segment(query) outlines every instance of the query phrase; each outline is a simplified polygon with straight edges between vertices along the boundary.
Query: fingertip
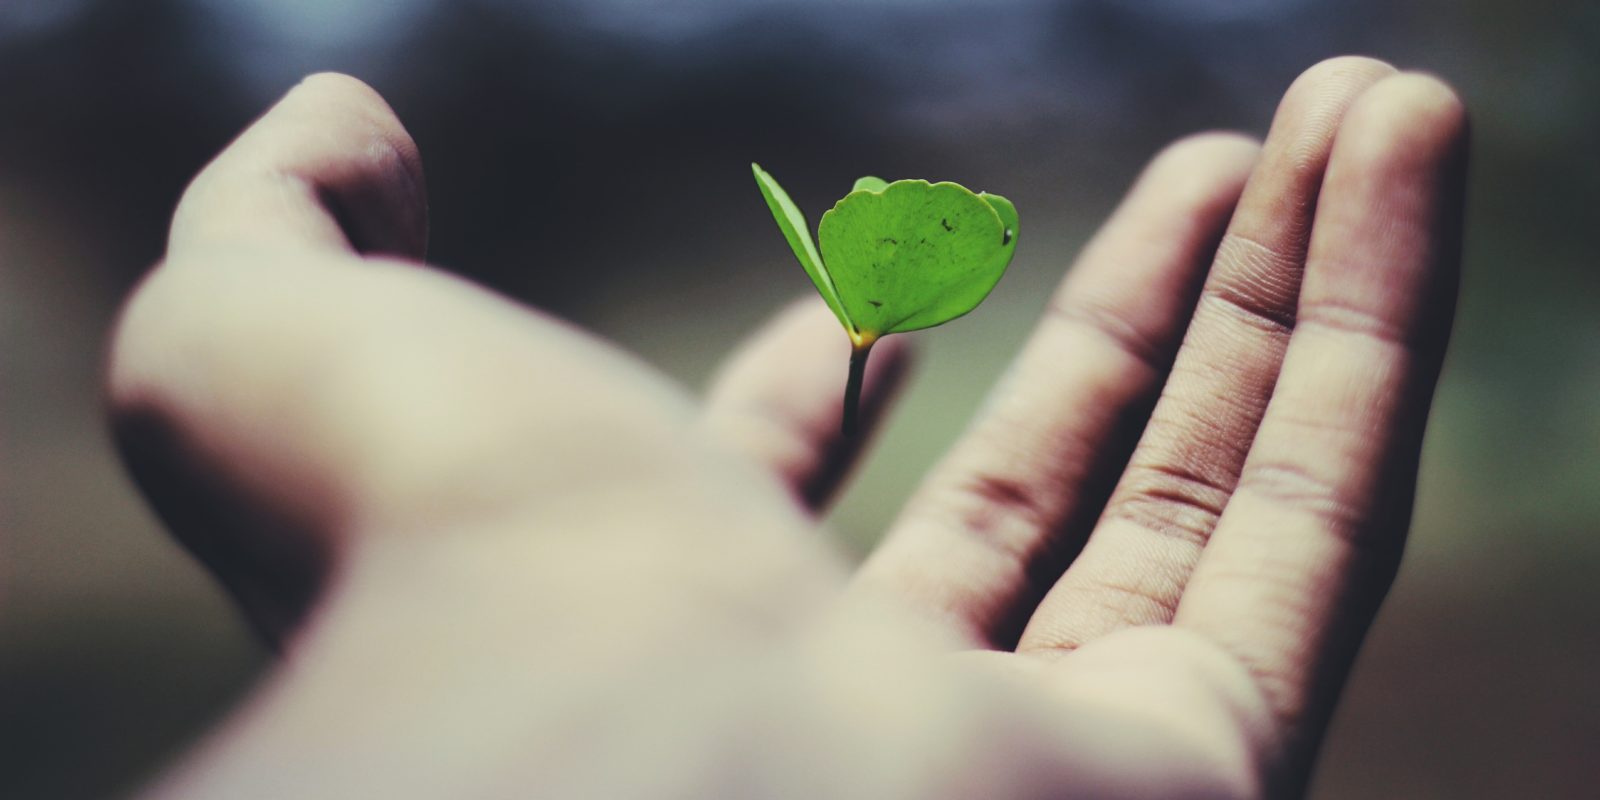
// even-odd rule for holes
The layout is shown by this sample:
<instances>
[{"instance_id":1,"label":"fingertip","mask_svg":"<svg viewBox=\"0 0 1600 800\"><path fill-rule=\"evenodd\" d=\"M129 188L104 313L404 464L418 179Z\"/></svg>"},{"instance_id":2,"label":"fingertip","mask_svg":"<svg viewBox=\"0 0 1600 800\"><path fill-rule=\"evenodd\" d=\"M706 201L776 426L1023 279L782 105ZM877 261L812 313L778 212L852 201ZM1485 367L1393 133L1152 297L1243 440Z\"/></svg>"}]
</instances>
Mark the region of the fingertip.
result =
<instances>
[{"instance_id":1,"label":"fingertip","mask_svg":"<svg viewBox=\"0 0 1600 800\"><path fill-rule=\"evenodd\" d=\"M1204 206L1211 198L1222 197L1231 205L1260 158L1262 144L1255 137L1235 131L1208 131L1187 136L1172 142L1153 158L1140 179L1140 184L1151 187L1187 206Z\"/></svg>"},{"instance_id":2,"label":"fingertip","mask_svg":"<svg viewBox=\"0 0 1600 800\"><path fill-rule=\"evenodd\" d=\"M1285 103L1296 102L1333 92L1343 93L1353 88L1363 87L1399 72L1390 62L1373 57L1357 55L1344 55L1324 59L1300 73L1285 92Z\"/></svg>"},{"instance_id":3,"label":"fingertip","mask_svg":"<svg viewBox=\"0 0 1600 800\"><path fill-rule=\"evenodd\" d=\"M343 73L331 71L323 71L306 75L288 92L288 96L299 95L329 95L343 97L347 103L353 99L358 99L376 107L387 109L387 105L379 93L368 84L353 76Z\"/></svg>"},{"instance_id":4,"label":"fingertip","mask_svg":"<svg viewBox=\"0 0 1600 800\"><path fill-rule=\"evenodd\" d=\"M392 108L377 90L357 78L338 72L319 72L306 76L288 90L266 115L315 112L320 115L332 115L338 118L356 117L376 127L379 134L409 141L409 137Z\"/></svg>"},{"instance_id":5,"label":"fingertip","mask_svg":"<svg viewBox=\"0 0 1600 800\"><path fill-rule=\"evenodd\" d=\"M1259 154L1261 147L1259 139L1245 132L1226 130L1212 130L1187 135L1167 145L1152 161L1152 169L1174 170L1219 163L1226 167L1249 166Z\"/></svg>"},{"instance_id":6,"label":"fingertip","mask_svg":"<svg viewBox=\"0 0 1600 800\"><path fill-rule=\"evenodd\" d=\"M1274 127L1279 126L1283 121L1307 118L1332 122L1335 126L1353 100L1376 83L1398 73L1397 69L1386 61L1364 56L1339 56L1321 61L1299 74L1284 93L1274 120Z\"/></svg>"},{"instance_id":7,"label":"fingertip","mask_svg":"<svg viewBox=\"0 0 1600 800\"><path fill-rule=\"evenodd\" d=\"M336 73L317 73L302 80L212 161L190 185L179 204L169 238L169 254L198 246L247 242L392 254L419 261L425 254L427 235L426 186L419 149L390 107L374 89L353 77Z\"/></svg>"},{"instance_id":8,"label":"fingertip","mask_svg":"<svg viewBox=\"0 0 1600 800\"><path fill-rule=\"evenodd\" d=\"M1274 117L1268 141L1276 141L1279 167L1302 182L1314 183L1325 169L1331 142L1349 108L1370 87L1398 71L1393 66L1381 60L1362 56L1341 56L1322 61L1301 73L1286 91Z\"/></svg>"},{"instance_id":9,"label":"fingertip","mask_svg":"<svg viewBox=\"0 0 1600 800\"><path fill-rule=\"evenodd\" d=\"M320 111L348 117L354 116L371 125L373 134L382 139L384 144L394 149L413 179L421 186L423 178L421 160L417 145L392 107L378 91L364 81L346 74L334 72L320 72L305 76L285 97L285 101L315 105Z\"/></svg>"},{"instance_id":10,"label":"fingertip","mask_svg":"<svg viewBox=\"0 0 1600 800\"><path fill-rule=\"evenodd\" d=\"M1351 109L1340 132L1341 149L1368 158L1414 158L1436 160L1464 149L1469 133L1469 115L1465 103L1451 86L1433 75L1417 72L1405 72L1386 78L1364 93Z\"/></svg>"},{"instance_id":11,"label":"fingertip","mask_svg":"<svg viewBox=\"0 0 1600 800\"><path fill-rule=\"evenodd\" d=\"M1459 280L1469 123L1467 108L1457 93L1442 80L1422 73L1401 73L1378 82L1353 105L1338 134L1319 205L1317 228L1302 294L1302 317L1328 324L1356 326L1420 353L1422 363L1438 364L1447 346Z\"/></svg>"}]
</instances>

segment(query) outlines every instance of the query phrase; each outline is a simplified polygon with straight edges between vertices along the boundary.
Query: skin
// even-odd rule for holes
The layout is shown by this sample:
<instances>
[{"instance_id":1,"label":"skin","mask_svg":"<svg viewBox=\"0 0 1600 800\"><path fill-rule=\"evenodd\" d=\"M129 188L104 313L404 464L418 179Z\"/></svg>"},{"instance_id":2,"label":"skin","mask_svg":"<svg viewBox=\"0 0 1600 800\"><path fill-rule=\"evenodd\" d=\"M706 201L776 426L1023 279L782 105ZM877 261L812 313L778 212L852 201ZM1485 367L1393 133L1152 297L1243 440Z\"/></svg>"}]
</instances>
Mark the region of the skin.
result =
<instances>
[{"instance_id":1,"label":"skin","mask_svg":"<svg viewBox=\"0 0 1600 800\"><path fill-rule=\"evenodd\" d=\"M1440 81L1356 57L1316 64L1289 87L1264 144L1231 133L1191 136L1158 155L1070 271L1033 336L970 430L930 473L878 550L853 576L817 534L817 517L860 445L840 438L838 324L816 299L790 307L734 354L703 404L586 333L425 265L426 196L417 149L380 97L353 79L323 74L301 83L202 172L176 210L167 256L130 299L113 341L107 379L111 416L131 472L176 534L213 569L283 658L246 703L149 791L152 797L772 796L777 797L1280 797L1301 794L1351 661L1396 569L1407 527L1423 427L1448 336L1459 263L1467 127L1461 101ZM879 343L865 389L866 423L879 418L908 357L894 336Z\"/></svg>"}]
</instances>

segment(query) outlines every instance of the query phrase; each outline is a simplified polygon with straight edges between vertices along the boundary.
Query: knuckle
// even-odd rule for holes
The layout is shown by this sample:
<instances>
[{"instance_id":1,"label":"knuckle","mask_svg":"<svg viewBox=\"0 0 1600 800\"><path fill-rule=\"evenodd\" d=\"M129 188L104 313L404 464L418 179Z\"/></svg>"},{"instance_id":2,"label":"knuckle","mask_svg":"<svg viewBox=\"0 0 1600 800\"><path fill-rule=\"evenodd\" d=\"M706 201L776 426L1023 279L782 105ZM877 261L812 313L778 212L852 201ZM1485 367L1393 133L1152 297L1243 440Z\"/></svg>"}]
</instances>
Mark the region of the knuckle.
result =
<instances>
[{"instance_id":1,"label":"knuckle","mask_svg":"<svg viewBox=\"0 0 1600 800\"><path fill-rule=\"evenodd\" d=\"M1287 336L1296 324L1295 308L1300 290L1300 258L1237 231L1229 231L1219 243L1213 275L1201 291L1204 300L1226 306L1227 310L1249 323L1270 333Z\"/></svg>"},{"instance_id":2,"label":"knuckle","mask_svg":"<svg viewBox=\"0 0 1600 800\"><path fill-rule=\"evenodd\" d=\"M1357 337L1382 344L1404 348L1411 345L1414 334L1402 324L1371 309L1327 298L1304 302L1298 312L1298 324L1302 326L1317 327L1333 332Z\"/></svg>"},{"instance_id":3,"label":"knuckle","mask_svg":"<svg viewBox=\"0 0 1600 800\"><path fill-rule=\"evenodd\" d=\"M111 333L107 374L110 399L114 410L139 397L162 394L170 376L167 367L175 362L186 362L196 346L216 345L215 336L195 336L195 331L205 325L196 323L195 316L208 316L213 305L202 301L197 291L206 283L204 270L180 262L169 262L157 266L148 273L126 300Z\"/></svg>"},{"instance_id":4,"label":"knuckle","mask_svg":"<svg viewBox=\"0 0 1600 800\"><path fill-rule=\"evenodd\" d=\"M1112 628L1123 629L1141 626L1165 624L1174 618L1181 594L1181 585L1155 570L1133 580L1118 580L1110 578L1093 582L1084 589L1085 603L1101 612L1102 618L1112 621Z\"/></svg>"},{"instance_id":5,"label":"knuckle","mask_svg":"<svg viewBox=\"0 0 1600 800\"><path fill-rule=\"evenodd\" d=\"M164 399L185 405L183 394L205 395L214 402L259 385L258 377L286 364L314 357L320 360L340 358L342 338L333 334L335 298L325 296L308 303L293 272L320 266L254 262L269 257L232 253L216 255L194 254L167 262L152 270L125 303L111 338L107 380L113 411L136 399Z\"/></svg>"},{"instance_id":6,"label":"knuckle","mask_svg":"<svg viewBox=\"0 0 1600 800\"><path fill-rule=\"evenodd\" d=\"M1107 506L1104 517L1133 523L1148 530L1199 545L1208 540L1233 490L1226 483L1197 469L1156 464L1130 465L1116 494Z\"/></svg>"},{"instance_id":7,"label":"knuckle","mask_svg":"<svg viewBox=\"0 0 1600 800\"><path fill-rule=\"evenodd\" d=\"M967 476L953 487L951 504L960 528L992 548L1011 558L1026 559L1034 555L1030 550L1044 539L1037 534L1049 526L1052 520L1054 504L1027 480L991 471L978 471Z\"/></svg>"},{"instance_id":8,"label":"knuckle","mask_svg":"<svg viewBox=\"0 0 1600 800\"><path fill-rule=\"evenodd\" d=\"M1360 542L1368 515L1349 489L1333 477L1316 470L1306 464L1288 461L1274 461L1250 465L1241 477L1239 490L1278 506L1292 509L1310 516L1324 529L1349 542Z\"/></svg>"}]
</instances>

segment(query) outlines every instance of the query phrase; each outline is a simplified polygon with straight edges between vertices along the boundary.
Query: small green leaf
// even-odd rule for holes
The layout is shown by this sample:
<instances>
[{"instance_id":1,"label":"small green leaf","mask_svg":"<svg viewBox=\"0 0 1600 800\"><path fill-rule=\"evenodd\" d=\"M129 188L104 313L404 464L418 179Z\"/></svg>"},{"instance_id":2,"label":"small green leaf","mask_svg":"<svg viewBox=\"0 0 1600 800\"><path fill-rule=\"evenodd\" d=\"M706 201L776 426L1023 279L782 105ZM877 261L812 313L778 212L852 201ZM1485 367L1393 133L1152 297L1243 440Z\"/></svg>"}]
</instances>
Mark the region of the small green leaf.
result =
<instances>
[{"instance_id":1,"label":"small green leaf","mask_svg":"<svg viewBox=\"0 0 1600 800\"><path fill-rule=\"evenodd\" d=\"M794 253L821 296L848 331L854 327L840 302L836 289L812 239L805 217L774 178L753 162L751 165L756 181L774 218Z\"/></svg>"},{"instance_id":2,"label":"small green leaf","mask_svg":"<svg viewBox=\"0 0 1600 800\"><path fill-rule=\"evenodd\" d=\"M986 297L1003 274L1015 252L1019 218L1013 203L997 194L976 194L954 183L906 180L889 183L870 175L857 180L851 192L823 215L818 234L820 248L813 242L804 217L776 181L754 163L753 173L775 220L815 286L845 328L852 344L841 425L845 436L854 436L858 425L859 399L869 352L880 336L935 326L968 313Z\"/></svg>"},{"instance_id":3,"label":"small green leaf","mask_svg":"<svg viewBox=\"0 0 1600 800\"><path fill-rule=\"evenodd\" d=\"M911 180L892 182L880 191L853 191L823 215L819 229L820 253L855 339L873 339L884 335L936 326L971 311L988 295L1003 273L1015 250L1018 215L1010 202L996 195L979 196L956 184Z\"/></svg>"}]
</instances>

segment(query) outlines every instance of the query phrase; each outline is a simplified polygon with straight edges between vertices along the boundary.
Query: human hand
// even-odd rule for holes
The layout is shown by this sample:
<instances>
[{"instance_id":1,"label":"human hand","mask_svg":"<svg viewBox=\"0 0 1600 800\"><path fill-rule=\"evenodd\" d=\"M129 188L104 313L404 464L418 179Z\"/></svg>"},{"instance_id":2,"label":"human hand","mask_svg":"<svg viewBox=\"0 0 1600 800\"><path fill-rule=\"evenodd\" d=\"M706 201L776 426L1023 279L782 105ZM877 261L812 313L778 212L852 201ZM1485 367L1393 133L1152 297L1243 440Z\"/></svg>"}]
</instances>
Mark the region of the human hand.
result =
<instances>
[{"instance_id":1,"label":"human hand","mask_svg":"<svg viewBox=\"0 0 1600 800\"><path fill-rule=\"evenodd\" d=\"M967 436L926 481L884 543L852 580L812 534L814 513L843 475L853 444L838 438L839 339L820 303L789 311L734 358L700 411L642 367L578 332L408 259L421 259L426 217L417 151L379 98L348 79L321 76L302 85L197 178L176 214L167 258L131 301L113 348L109 385L119 438L136 478L177 534L212 567L286 658L271 682L160 789L195 796L807 795L812 796L1246 796L1299 791L1359 640L1392 577L1406 526L1422 426L1448 330L1458 252L1465 127L1460 103L1438 82L1346 58L1315 66L1290 89L1263 149L1235 135L1191 138L1159 157L1071 272L1040 328ZM891 338L876 353L867 406L879 410L905 358Z\"/></svg>"}]
</instances>

